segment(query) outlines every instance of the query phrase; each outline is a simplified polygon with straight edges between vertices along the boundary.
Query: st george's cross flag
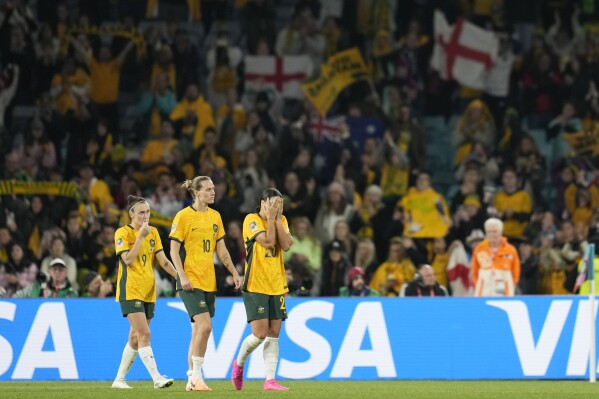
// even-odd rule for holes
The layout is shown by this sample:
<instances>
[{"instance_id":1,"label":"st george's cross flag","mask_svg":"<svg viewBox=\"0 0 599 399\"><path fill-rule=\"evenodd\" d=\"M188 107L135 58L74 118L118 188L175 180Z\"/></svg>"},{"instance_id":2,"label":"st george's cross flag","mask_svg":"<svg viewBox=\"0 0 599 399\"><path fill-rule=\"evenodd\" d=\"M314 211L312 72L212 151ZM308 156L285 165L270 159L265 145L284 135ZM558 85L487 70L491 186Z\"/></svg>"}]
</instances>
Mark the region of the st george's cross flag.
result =
<instances>
[{"instance_id":1,"label":"st george's cross flag","mask_svg":"<svg viewBox=\"0 0 599 399\"><path fill-rule=\"evenodd\" d=\"M476 89L484 88L487 73L493 65L498 53L499 40L493 32L485 30L461 18L453 25L449 25L443 13L436 9L434 17L434 28L435 44L431 61L431 67L439 73L443 80L455 80L461 84Z\"/></svg>"},{"instance_id":2,"label":"st george's cross flag","mask_svg":"<svg viewBox=\"0 0 599 399\"><path fill-rule=\"evenodd\" d=\"M274 88L283 98L303 99L304 95L301 84L306 79L312 74L312 62L308 56L245 56L245 71L244 75L246 88L246 91L254 92L258 92L268 88Z\"/></svg>"}]
</instances>

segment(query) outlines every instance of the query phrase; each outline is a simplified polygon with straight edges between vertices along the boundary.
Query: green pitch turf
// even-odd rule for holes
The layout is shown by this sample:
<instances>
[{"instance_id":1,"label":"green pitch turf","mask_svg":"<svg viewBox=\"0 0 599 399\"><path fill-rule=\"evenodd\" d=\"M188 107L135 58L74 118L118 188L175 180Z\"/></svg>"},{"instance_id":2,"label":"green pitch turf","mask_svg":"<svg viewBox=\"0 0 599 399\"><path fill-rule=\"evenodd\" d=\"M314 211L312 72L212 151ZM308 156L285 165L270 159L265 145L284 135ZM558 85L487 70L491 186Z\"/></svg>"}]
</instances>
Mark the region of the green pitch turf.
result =
<instances>
[{"instance_id":1,"label":"green pitch turf","mask_svg":"<svg viewBox=\"0 0 599 399\"><path fill-rule=\"evenodd\" d=\"M286 392L261 391L262 381L246 381L243 391L235 391L229 381L207 381L213 392L184 392L185 382L177 381L168 389L155 390L150 382L131 382L132 390L118 390L110 388L111 382L6 382L0 383L0 398L30 398L59 399L74 398L78 399L93 398L160 398L164 399L209 397L218 398L300 398L304 399L331 398L355 399L362 398L378 399L383 398L412 398L475 399L510 398L538 399L592 398L599 397L599 383L593 384L583 381L333 381L280 381L291 390Z\"/></svg>"}]
</instances>

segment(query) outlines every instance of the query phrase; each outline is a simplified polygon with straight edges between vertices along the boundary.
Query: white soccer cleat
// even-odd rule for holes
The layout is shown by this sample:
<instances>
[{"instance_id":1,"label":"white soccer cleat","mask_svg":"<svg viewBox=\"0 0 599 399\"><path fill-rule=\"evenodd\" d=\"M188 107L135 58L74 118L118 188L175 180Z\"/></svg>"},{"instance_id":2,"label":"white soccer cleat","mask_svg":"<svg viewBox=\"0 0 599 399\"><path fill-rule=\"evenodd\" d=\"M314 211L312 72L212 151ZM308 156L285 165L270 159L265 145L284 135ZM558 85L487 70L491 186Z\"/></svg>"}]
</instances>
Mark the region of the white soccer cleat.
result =
<instances>
[{"instance_id":1,"label":"white soccer cleat","mask_svg":"<svg viewBox=\"0 0 599 399\"><path fill-rule=\"evenodd\" d=\"M120 379L122 380L114 380L113 384L112 384L111 388L118 389L132 389L132 387L130 387L124 379Z\"/></svg>"},{"instance_id":2,"label":"white soccer cleat","mask_svg":"<svg viewBox=\"0 0 599 399\"><path fill-rule=\"evenodd\" d=\"M186 385L186 386L185 390L188 391L192 391L193 389L193 383L192 385L191 381L188 381Z\"/></svg>"},{"instance_id":3,"label":"white soccer cleat","mask_svg":"<svg viewBox=\"0 0 599 399\"><path fill-rule=\"evenodd\" d=\"M162 376L159 380L155 381L154 386L155 389L158 389L167 388L171 386L173 384L174 380L165 376Z\"/></svg>"}]
</instances>

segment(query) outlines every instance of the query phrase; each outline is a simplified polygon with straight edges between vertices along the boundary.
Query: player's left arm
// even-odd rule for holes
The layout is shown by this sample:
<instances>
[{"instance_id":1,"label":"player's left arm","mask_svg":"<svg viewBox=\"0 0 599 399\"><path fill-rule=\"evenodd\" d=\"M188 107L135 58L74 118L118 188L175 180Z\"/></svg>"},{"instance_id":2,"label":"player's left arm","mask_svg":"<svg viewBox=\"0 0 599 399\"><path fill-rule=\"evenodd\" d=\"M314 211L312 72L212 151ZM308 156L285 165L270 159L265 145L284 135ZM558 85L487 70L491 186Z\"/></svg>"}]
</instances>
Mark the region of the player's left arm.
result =
<instances>
[{"instance_id":1,"label":"player's left arm","mask_svg":"<svg viewBox=\"0 0 599 399\"><path fill-rule=\"evenodd\" d=\"M229 252L223 239L217 240L216 251L218 257L226 268L232 274L236 290L239 289L242 283L242 280L237 271L233 263Z\"/></svg>"},{"instance_id":2,"label":"player's left arm","mask_svg":"<svg viewBox=\"0 0 599 399\"><path fill-rule=\"evenodd\" d=\"M279 197L279 211L277 214L275 221L276 232L276 236L277 240L283 251L288 251L293 243L293 239L289 231L286 219L282 216L283 206L283 199Z\"/></svg>"},{"instance_id":3,"label":"player's left arm","mask_svg":"<svg viewBox=\"0 0 599 399\"><path fill-rule=\"evenodd\" d=\"M157 253L156 253L155 257L159 264L162 268L164 270L170 275L174 278L176 278L177 273L175 268L173 264L169 261L164 252L165 251L161 251Z\"/></svg>"}]
</instances>

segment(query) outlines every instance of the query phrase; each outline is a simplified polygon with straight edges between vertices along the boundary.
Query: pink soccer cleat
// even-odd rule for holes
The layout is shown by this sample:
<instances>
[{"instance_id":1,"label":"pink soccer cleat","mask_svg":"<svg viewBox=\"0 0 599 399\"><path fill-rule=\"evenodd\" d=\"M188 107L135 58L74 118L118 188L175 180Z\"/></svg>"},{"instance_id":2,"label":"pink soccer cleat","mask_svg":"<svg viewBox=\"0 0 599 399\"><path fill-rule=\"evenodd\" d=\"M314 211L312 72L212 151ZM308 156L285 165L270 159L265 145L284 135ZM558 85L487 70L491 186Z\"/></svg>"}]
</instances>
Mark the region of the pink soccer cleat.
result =
<instances>
[{"instance_id":1,"label":"pink soccer cleat","mask_svg":"<svg viewBox=\"0 0 599 399\"><path fill-rule=\"evenodd\" d=\"M238 366L236 360L237 359L235 359L232 364L232 375L231 379L232 383L236 390L241 390L243 387L243 367Z\"/></svg>"},{"instance_id":2,"label":"pink soccer cleat","mask_svg":"<svg viewBox=\"0 0 599 399\"><path fill-rule=\"evenodd\" d=\"M265 380L263 387L263 390L273 390L284 391L289 390L289 388L279 385L275 379Z\"/></svg>"}]
</instances>

